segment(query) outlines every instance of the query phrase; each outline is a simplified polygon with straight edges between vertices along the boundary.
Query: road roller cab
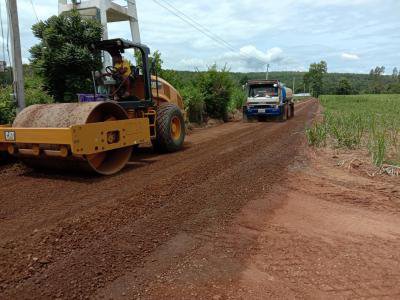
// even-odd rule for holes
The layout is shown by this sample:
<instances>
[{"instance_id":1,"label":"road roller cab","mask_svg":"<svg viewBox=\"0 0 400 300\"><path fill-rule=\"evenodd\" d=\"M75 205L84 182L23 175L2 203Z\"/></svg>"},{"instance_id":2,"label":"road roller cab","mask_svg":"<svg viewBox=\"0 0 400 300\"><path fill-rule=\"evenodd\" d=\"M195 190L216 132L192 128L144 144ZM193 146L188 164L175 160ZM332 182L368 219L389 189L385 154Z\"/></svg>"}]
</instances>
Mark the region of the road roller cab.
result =
<instances>
[{"instance_id":1,"label":"road roller cab","mask_svg":"<svg viewBox=\"0 0 400 300\"><path fill-rule=\"evenodd\" d=\"M151 66L149 66L149 57L150 51L148 47L142 44L137 44L121 39L107 40L101 41L91 45L92 51L95 52L101 51L106 52L112 57L112 65L106 66L104 71L95 71L94 86L96 96L94 100L100 100L106 98L120 102L121 106L125 106L132 109L132 102L136 102L137 106L144 107L149 106L153 106L151 76ZM141 61L137 66L131 65L129 61L123 58L126 50L130 49L140 53ZM123 73L117 65L119 64L125 68ZM116 61L120 58L120 62Z\"/></svg>"},{"instance_id":2,"label":"road roller cab","mask_svg":"<svg viewBox=\"0 0 400 300\"><path fill-rule=\"evenodd\" d=\"M120 39L115 39L100 42L91 46L94 51L106 51L113 55L117 53L123 54L126 49L134 49L142 53L142 64L139 69L132 68L130 90L122 95L118 94L121 83L116 80L114 74L107 74L115 81L114 85L110 84L108 90L106 79L103 85L99 83L99 76L94 82L93 102L89 102L34 105L28 107L18 114L11 126L0 126L0 151L5 150L11 155L18 158L30 167L39 168L85 170L104 175L111 175L120 171L129 161L133 148L143 144L152 143L157 150L164 152L173 152L182 149L185 137L185 125L183 101L178 92L167 82L156 75L152 77L148 63L149 47ZM102 87L106 87L106 92L98 93ZM108 71L114 71L111 65Z\"/></svg>"}]
</instances>

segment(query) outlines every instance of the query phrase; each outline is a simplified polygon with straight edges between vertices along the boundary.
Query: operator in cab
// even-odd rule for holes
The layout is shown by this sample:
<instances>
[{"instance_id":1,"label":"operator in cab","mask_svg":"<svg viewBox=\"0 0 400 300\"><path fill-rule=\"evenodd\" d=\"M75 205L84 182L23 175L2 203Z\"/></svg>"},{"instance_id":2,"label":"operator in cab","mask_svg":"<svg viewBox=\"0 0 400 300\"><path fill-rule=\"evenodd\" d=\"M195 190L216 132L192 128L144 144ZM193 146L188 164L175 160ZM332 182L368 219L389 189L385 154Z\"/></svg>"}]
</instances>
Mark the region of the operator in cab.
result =
<instances>
[{"instance_id":1,"label":"operator in cab","mask_svg":"<svg viewBox=\"0 0 400 300\"><path fill-rule=\"evenodd\" d=\"M116 88L123 88L124 92L122 96L123 98L128 97L130 96L131 86L131 82L130 77L132 73L131 66L130 62L126 59L123 58L121 54L117 53L113 58L114 66L115 72L116 70L117 76L121 76L121 86ZM116 99L114 100L118 100L120 99Z\"/></svg>"}]
</instances>

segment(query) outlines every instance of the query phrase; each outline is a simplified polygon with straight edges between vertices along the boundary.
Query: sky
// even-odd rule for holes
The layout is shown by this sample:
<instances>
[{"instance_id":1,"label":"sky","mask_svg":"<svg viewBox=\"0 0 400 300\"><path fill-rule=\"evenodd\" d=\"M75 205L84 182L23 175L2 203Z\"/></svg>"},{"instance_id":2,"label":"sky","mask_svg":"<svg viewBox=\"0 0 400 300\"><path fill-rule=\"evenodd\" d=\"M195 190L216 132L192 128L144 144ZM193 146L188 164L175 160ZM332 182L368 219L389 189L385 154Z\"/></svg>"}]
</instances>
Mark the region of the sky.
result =
<instances>
[{"instance_id":1,"label":"sky","mask_svg":"<svg viewBox=\"0 0 400 300\"><path fill-rule=\"evenodd\" d=\"M240 0L157 0L166 1L193 19L210 33L223 39L229 46L217 43L157 4L154 0L136 0L142 41L153 50L158 49L162 54L165 68L182 70L203 70L216 62L220 67L226 65L233 71L247 72L254 71L264 71L268 62L272 71L306 71L310 63L327 60L329 72L353 73L368 73L371 68L377 66L385 66L389 75L395 67L400 67L400 0L394 0ZM58 12L57 0L17 0L19 13L23 58L25 62L29 62L29 50L37 41L31 33L31 27L38 19L44 20ZM109 37L130 37L130 28L127 22L109 24ZM5 7L5 0L0 0L3 22L6 22ZM4 23L4 37L8 31ZM0 60L3 55L0 43ZM114 0L121 3L125 0Z\"/></svg>"}]
</instances>

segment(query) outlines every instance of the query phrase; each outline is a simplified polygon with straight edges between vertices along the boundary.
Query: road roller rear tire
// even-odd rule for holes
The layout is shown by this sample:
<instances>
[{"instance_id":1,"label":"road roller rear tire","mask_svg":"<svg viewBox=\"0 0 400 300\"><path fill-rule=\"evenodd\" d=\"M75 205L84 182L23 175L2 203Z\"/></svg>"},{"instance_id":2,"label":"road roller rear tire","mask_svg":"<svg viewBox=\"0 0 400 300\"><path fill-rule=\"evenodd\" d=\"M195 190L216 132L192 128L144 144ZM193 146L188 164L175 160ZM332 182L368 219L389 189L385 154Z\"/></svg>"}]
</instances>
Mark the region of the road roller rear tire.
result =
<instances>
[{"instance_id":1,"label":"road roller rear tire","mask_svg":"<svg viewBox=\"0 0 400 300\"><path fill-rule=\"evenodd\" d=\"M158 151L166 153L178 151L182 149L186 134L184 118L182 112L176 105L168 103L160 106L157 110L157 120L156 125L157 137L153 142L154 148Z\"/></svg>"}]
</instances>

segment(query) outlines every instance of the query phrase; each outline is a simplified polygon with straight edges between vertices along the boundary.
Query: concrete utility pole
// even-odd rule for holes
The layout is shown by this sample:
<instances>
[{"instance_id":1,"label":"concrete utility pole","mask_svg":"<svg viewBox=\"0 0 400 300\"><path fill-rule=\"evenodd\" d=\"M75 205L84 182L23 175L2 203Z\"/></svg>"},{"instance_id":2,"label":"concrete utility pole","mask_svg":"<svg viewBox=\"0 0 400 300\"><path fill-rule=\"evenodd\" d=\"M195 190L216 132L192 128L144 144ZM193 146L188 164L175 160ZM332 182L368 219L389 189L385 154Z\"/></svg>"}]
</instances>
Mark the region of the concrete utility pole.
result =
<instances>
[{"instance_id":1,"label":"concrete utility pole","mask_svg":"<svg viewBox=\"0 0 400 300\"><path fill-rule=\"evenodd\" d=\"M119 4L113 0L58 0L59 14L76 8L82 15L96 19L102 23L104 29L103 34L103 40L107 40L109 38L108 31L108 23L117 22L128 21L130 26L132 41L139 44L141 42L138 18L136 4L136 0L129 0L126 5ZM104 67L111 65L111 58L108 54L104 54Z\"/></svg>"},{"instance_id":2,"label":"concrete utility pole","mask_svg":"<svg viewBox=\"0 0 400 300\"><path fill-rule=\"evenodd\" d=\"M270 64L267 64L267 67L266 80L270 79L269 78L269 72Z\"/></svg>"},{"instance_id":3,"label":"concrete utility pole","mask_svg":"<svg viewBox=\"0 0 400 300\"><path fill-rule=\"evenodd\" d=\"M16 0L6 0L7 7L9 19L9 26L12 48L11 46L12 54L13 83L14 95L17 102L17 112L19 112L26 107L25 101L24 86L24 78L21 51L20 35L19 26L18 13Z\"/></svg>"},{"instance_id":4,"label":"concrete utility pole","mask_svg":"<svg viewBox=\"0 0 400 300\"><path fill-rule=\"evenodd\" d=\"M293 93L295 93L295 85L296 79L294 76L293 81Z\"/></svg>"}]
</instances>

